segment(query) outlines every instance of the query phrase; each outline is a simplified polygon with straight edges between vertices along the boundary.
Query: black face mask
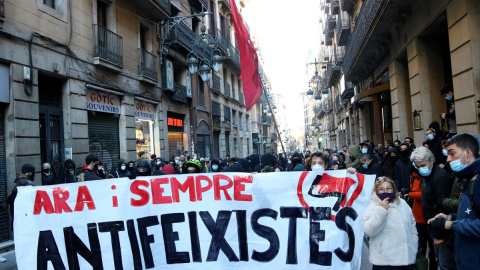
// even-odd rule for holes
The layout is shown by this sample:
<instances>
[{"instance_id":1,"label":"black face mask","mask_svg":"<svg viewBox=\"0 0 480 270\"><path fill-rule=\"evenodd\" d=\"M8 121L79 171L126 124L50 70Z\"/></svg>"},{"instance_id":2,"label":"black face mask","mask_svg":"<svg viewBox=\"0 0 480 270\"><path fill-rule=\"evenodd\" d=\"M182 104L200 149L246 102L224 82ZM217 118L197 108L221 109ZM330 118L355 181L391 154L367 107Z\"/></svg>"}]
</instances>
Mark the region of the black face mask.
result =
<instances>
[{"instance_id":1,"label":"black face mask","mask_svg":"<svg viewBox=\"0 0 480 270\"><path fill-rule=\"evenodd\" d=\"M28 179L32 181L34 181L35 173L34 171L32 174L27 176Z\"/></svg>"},{"instance_id":2,"label":"black face mask","mask_svg":"<svg viewBox=\"0 0 480 270\"><path fill-rule=\"evenodd\" d=\"M400 156L402 160L404 160L409 159L410 155L409 151L407 150L403 150L405 151L400 151Z\"/></svg>"},{"instance_id":3,"label":"black face mask","mask_svg":"<svg viewBox=\"0 0 480 270\"><path fill-rule=\"evenodd\" d=\"M43 169L42 171L45 175L49 175L51 171L50 169Z\"/></svg>"}]
</instances>

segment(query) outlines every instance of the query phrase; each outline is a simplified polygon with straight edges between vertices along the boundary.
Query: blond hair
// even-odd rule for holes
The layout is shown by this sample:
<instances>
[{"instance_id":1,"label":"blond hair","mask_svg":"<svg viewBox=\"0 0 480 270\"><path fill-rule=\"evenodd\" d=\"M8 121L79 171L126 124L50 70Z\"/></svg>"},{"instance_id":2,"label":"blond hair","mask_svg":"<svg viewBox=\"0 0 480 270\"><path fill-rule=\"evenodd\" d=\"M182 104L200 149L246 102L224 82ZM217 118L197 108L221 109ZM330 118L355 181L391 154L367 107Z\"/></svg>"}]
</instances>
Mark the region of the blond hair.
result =
<instances>
[{"instance_id":1,"label":"blond hair","mask_svg":"<svg viewBox=\"0 0 480 270\"><path fill-rule=\"evenodd\" d=\"M385 182L387 182L391 184L394 195L394 198L389 203L394 202L397 200L399 200L398 192L396 186L394 182L391 178L387 177L378 177L375 183L373 189L373 193L374 191L376 195L376 191L379 187L381 185Z\"/></svg>"}]
</instances>

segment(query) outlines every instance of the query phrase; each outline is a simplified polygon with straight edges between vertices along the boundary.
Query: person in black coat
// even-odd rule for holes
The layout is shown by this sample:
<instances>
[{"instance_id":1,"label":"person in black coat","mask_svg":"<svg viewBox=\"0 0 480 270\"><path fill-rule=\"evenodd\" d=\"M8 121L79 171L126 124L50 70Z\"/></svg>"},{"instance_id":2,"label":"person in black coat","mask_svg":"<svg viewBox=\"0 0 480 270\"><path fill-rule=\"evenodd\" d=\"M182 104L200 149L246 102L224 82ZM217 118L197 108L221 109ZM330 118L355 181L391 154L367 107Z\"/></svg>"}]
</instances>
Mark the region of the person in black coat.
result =
<instances>
[{"instance_id":1,"label":"person in black coat","mask_svg":"<svg viewBox=\"0 0 480 270\"><path fill-rule=\"evenodd\" d=\"M437 130L433 128L429 128L426 132L427 140L428 147L433 154L435 159L435 162L443 169L446 163L446 157L443 155L442 150L442 145L441 143L443 139L444 138L439 135L437 135Z\"/></svg>"},{"instance_id":2,"label":"person in black coat","mask_svg":"<svg viewBox=\"0 0 480 270\"><path fill-rule=\"evenodd\" d=\"M419 173L422 177L421 186L421 195L422 209L424 220L427 221L435 217L437 214L442 213L442 203L443 199L449 197L451 193L452 183L450 180L450 175L436 164L433 154L427 147L418 147L413 152L410 159L418 169ZM429 226L428 230L434 241L436 248L435 252L440 264L440 269L456 269L456 263L454 257L453 251L448 248L451 237L444 229L436 229Z\"/></svg>"},{"instance_id":3,"label":"person in black coat","mask_svg":"<svg viewBox=\"0 0 480 270\"><path fill-rule=\"evenodd\" d=\"M76 170L76 166L75 162L71 159L67 159L64 163L64 171L63 182L66 183L73 183L78 181L77 176Z\"/></svg>"},{"instance_id":4,"label":"person in black coat","mask_svg":"<svg viewBox=\"0 0 480 270\"><path fill-rule=\"evenodd\" d=\"M398 190L403 194L407 194L410 190L410 177L412 173L412 162L410 161L411 149L408 143L402 143L400 146L400 150L399 154L400 158L396 163L395 168L394 175L393 179Z\"/></svg>"},{"instance_id":5,"label":"person in black coat","mask_svg":"<svg viewBox=\"0 0 480 270\"><path fill-rule=\"evenodd\" d=\"M42 185L51 185L55 184L54 181L54 177L53 172L52 172L50 163L45 163L43 164L42 165L42 173L41 171L42 179Z\"/></svg>"},{"instance_id":6,"label":"person in black coat","mask_svg":"<svg viewBox=\"0 0 480 270\"><path fill-rule=\"evenodd\" d=\"M96 172L98 169L100 162L97 156L92 154L89 154L85 159L86 164L83 168L82 166L82 171L80 175L79 176L79 180L81 181L102 180L102 178L97 175Z\"/></svg>"},{"instance_id":7,"label":"person in black coat","mask_svg":"<svg viewBox=\"0 0 480 270\"><path fill-rule=\"evenodd\" d=\"M359 173L363 174L367 174L376 175L376 178L383 176L383 169L380 162L375 159L370 153L365 153L367 154L363 154L360 156L360 160L361 166L359 170Z\"/></svg>"},{"instance_id":8,"label":"person in black coat","mask_svg":"<svg viewBox=\"0 0 480 270\"><path fill-rule=\"evenodd\" d=\"M395 167L397 162L399 158L399 153L397 149L398 148L393 148L387 151L387 155L383 164L381 163L383 169L384 175L385 176L394 179L395 173Z\"/></svg>"},{"instance_id":9,"label":"person in black coat","mask_svg":"<svg viewBox=\"0 0 480 270\"><path fill-rule=\"evenodd\" d=\"M127 179L130 175L130 171L128 169L128 162L127 162L123 160L118 163L117 170L113 173L113 177L116 178L123 178L127 177Z\"/></svg>"}]
</instances>

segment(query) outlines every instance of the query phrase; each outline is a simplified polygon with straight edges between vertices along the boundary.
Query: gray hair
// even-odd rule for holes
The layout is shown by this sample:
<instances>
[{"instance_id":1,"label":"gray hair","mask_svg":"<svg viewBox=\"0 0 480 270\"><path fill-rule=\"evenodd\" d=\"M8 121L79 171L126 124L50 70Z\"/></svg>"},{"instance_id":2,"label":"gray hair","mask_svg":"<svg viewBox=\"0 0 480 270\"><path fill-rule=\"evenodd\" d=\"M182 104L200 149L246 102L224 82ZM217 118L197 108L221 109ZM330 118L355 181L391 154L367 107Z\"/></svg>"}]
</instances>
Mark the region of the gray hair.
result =
<instances>
[{"instance_id":1,"label":"gray hair","mask_svg":"<svg viewBox=\"0 0 480 270\"><path fill-rule=\"evenodd\" d=\"M366 161L367 160L373 160L373 156L369 153L365 153L360 156L360 160Z\"/></svg>"},{"instance_id":2,"label":"gray hair","mask_svg":"<svg viewBox=\"0 0 480 270\"><path fill-rule=\"evenodd\" d=\"M410 161L413 163L419 163L429 161L433 159L435 161L433 153L427 148L422 146L418 146L413 152L410 157Z\"/></svg>"},{"instance_id":3,"label":"gray hair","mask_svg":"<svg viewBox=\"0 0 480 270\"><path fill-rule=\"evenodd\" d=\"M42 166L43 169L45 166L48 166L50 169L51 167L50 163L43 163Z\"/></svg>"}]
</instances>

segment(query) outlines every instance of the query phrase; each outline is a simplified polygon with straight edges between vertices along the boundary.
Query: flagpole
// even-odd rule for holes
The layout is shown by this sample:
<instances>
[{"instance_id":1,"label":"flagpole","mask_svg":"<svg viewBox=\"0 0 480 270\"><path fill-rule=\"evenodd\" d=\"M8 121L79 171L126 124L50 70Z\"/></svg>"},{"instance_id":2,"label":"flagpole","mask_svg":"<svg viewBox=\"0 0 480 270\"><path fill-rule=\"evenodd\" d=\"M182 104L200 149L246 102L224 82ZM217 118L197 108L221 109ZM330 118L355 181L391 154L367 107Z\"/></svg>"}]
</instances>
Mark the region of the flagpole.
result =
<instances>
[{"instance_id":1,"label":"flagpole","mask_svg":"<svg viewBox=\"0 0 480 270\"><path fill-rule=\"evenodd\" d=\"M272 115L273 120L276 132L277 132L281 145L284 155L285 158L286 156L286 154L282 139L281 138L275 118L273 110L269 100L268 96L266 96L268 106ZM258 68L258 63L256 62L250 44L251 46L251 41L249 40L247 40L249 46L248 46L254 63L258 74L260 74ZM262 79L260 77L260 81L262 86L262 90L264 90L266 91L265 87L264 87Z\"/></svg>"}]
</instances>

